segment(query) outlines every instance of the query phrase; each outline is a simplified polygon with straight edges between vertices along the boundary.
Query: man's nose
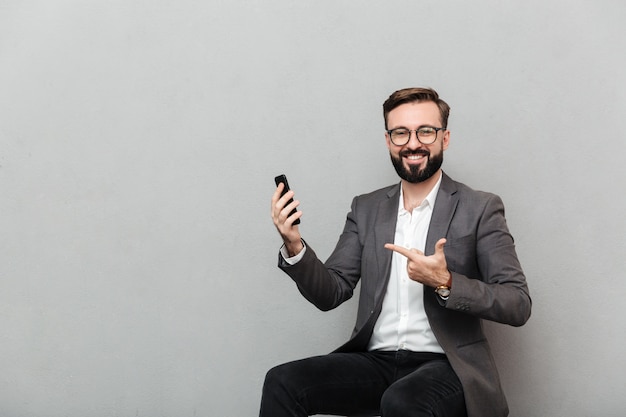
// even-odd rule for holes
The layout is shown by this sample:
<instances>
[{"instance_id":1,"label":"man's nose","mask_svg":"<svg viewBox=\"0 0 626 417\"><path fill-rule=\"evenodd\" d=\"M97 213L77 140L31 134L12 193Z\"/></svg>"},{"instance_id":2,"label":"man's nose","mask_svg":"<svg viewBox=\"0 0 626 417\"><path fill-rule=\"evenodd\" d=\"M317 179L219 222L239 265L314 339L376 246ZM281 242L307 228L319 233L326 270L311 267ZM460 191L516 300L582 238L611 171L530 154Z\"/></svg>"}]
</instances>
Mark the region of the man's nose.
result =
<instances>
[{"instance_id":1,"label":"man's nose","mask_svg":"<svg viewBox=\"0 0 626 417\"><path fill-rule=\"evenodd\" d=\"M409 139L406 145L404 145L410 148L415 149L419 148L423 146L423 144L419 141L417 131L409 131Z\"/></svg>"}]
</instances>

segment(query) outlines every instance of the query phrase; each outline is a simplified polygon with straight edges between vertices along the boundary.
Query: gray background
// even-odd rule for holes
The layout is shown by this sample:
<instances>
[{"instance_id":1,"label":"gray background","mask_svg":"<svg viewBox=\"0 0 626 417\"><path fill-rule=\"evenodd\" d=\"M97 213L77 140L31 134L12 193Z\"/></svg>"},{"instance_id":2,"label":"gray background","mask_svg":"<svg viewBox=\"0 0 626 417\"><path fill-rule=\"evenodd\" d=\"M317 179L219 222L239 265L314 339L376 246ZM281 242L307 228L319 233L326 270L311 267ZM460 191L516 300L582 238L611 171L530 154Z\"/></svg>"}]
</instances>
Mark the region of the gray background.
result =
<instances>
[{"instance_id":1,"label":"gray background","mask_svg":"<svg viewBox=\"0 0 626 417\"><path fill-rule=\"evenodd\" d=\"M302 233L324 259L334 247L353 196L397 181L384 144L381 104L393 90L410 86L434 86L451 105L451 142L444 165L447 173L471 186L501 194L535 303L529 324L519 329L489 323L488 327L513 416L622 416L626 413L624 345L626 341L624 179L626 7L624 1L384 1L140 1L0 0L0 415L9 417L174 416L255 416L266 369L284 361L330 351L345 340L353 326L356 298L330 313L320 313L298 294L292 282L275 267L279 239L268 215L274 175L285 172L303 205Z\"/></svg>"}]
</instances>

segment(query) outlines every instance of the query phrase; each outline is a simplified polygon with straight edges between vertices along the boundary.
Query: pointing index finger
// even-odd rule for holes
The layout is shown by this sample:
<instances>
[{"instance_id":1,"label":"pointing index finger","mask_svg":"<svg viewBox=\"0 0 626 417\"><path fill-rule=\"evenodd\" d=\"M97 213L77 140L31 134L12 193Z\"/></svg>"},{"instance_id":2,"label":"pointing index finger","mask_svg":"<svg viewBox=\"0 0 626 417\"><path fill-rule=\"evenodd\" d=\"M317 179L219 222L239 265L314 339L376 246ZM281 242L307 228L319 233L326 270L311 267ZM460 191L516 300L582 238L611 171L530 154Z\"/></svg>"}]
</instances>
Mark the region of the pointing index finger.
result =
<instances>
[{"instance_id":1,"label":"pointing index finger","mask_svg":"<svg viewBox=\"0 0 626 417\"><path fill-rule=\"evenodd\" d=\"M411 250L404 247L393 244L388 243L384 245L385 248L396 252L408 258L410 257L411 251Z\"/></svg>"}]
</instances>

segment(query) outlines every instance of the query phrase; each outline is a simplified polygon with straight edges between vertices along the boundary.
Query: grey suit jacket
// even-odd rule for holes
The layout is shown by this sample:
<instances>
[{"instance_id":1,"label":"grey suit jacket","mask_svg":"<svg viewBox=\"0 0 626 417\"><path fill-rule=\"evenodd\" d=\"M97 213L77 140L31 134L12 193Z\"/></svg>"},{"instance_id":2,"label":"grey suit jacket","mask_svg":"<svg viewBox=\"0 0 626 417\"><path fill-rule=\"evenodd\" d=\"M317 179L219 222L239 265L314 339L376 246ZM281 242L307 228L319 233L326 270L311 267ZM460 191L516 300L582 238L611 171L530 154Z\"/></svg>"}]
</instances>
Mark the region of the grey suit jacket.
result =
<instances>
[{"instance_id":1,"label":"grey suit jacket","mask_svg":"<svg viewBox=\"0 0 626 417\"><path fill-rule=\"evenodd\" d=\"M482 329L482 318L515 326L521 326L528 320L531 310L531 302L525 277L516 254L513 239L507 228L502 201L498 196L473 190L451 179L444 173L433 212L426 243L426 256L434 253L435 243L442 237L448 239L444 249L448 267L452 274L452 292L445 303L431 290L424 291L424 305L432 330L462 383L469 417L502 417L508 415L508 408L489 346ZM365 351L380 311L391 268L392 252L384 248L384 243L393 243L398 209L400 185L394 185L362 196L355 197L343 231L334 251L325 263L319 260L309 244L302 260L294 265L288 265L279 257L279 265L296 283L303 296L323 311L332 309L352 297L355 286L361 280L360 294L356 324L351 337L337 352Z\"/></svg>"}]
</instances>

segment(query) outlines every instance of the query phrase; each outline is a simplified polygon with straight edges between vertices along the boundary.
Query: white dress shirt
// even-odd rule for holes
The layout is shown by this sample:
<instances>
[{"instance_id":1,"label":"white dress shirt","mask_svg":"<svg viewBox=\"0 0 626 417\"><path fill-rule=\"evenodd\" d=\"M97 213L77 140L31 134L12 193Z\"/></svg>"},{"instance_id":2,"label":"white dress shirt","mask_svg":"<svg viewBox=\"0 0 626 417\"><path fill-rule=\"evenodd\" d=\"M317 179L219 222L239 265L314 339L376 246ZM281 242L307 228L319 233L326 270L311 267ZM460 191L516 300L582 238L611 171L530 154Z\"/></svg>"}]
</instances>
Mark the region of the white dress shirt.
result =
<instances>
[{"instance_id":1,"label":"white dress shirt","mask_svg":"<svg viewBox=\"0 0 626 417\"><path fill-rule=\"evenodd\" d=\"M383 302L381 313L375 325L373 333L368 346L368 350L382 350L387 351L406 350L422 352L444 352L434 336L424 309L423 298L424 285L408 278L407 265L407 258L395 251L392 256L392 263L389 281ZM398 215L394 240L394 244L408 248L414 248L424 252L431 217L436 198L441 182L441 176L431 191L418 207L409 212L404 207L402 188L400 193Z\"/></svg>"}]
</instances>

